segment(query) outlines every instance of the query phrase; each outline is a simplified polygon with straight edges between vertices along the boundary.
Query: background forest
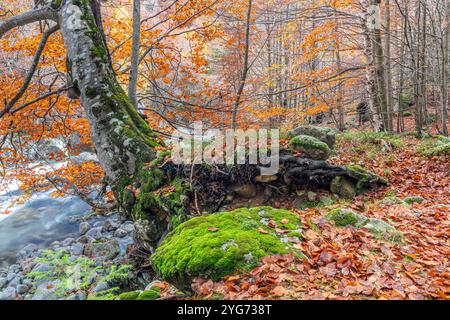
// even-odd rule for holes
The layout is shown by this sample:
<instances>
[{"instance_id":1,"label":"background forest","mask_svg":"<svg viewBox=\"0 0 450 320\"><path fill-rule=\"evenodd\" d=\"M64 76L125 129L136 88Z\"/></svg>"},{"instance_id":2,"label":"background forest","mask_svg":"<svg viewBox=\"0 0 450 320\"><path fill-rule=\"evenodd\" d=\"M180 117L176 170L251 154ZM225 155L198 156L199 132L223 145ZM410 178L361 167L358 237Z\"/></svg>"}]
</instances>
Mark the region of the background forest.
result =
<instances>
[{"instance_id":1,"label":"background forest","mask_svg":"<svg viewBox=\"0 0 450 320\"><path fill-rule=\"evenodd\" d=\"M186 297L240 299L263 298L309 299L448 299L449 210L450 196L448 118L450 0L77 0L29 1L3 0L0 9L0 265L0 299L181 299ZM202 121L205 129L281 129L282 148L290 151L282 161L286 171L265 179L248 166L228 169L193 166L180 169L169 164L173 132L192 129L195 121ZM311 139L322 148L319 156L305 143ZM288 179L296 171L295 183ZM83 265L82 271L68 271Z\"/></svg>"}]
</instances>

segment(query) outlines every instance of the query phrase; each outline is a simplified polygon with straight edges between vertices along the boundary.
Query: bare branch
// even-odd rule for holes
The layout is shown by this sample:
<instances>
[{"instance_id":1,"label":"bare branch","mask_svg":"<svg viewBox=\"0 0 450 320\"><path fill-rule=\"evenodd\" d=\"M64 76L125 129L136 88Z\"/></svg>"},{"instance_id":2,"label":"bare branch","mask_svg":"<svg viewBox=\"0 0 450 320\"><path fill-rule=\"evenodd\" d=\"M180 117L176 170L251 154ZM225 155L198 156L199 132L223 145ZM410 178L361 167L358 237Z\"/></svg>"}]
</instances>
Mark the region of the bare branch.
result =
<instances>
[{"instance_id":1,"label":"bare branch","mask_svg":"<svg viewBox=\"0 0 450 320\"><path fill-rule=\"evenodd\" d=\"M18 102L23 95L27 89L34 75L43 51L48 40L51 35L59 29L59 25L55 25L49 29L44 32L41 39L35 54L32 64L22 85L16 95L9 101L4 109L0 111L0 118L2 118L5 114L9 112L14 105Z\"/></svg>"},{"instance_id":2,"label":"bare branch","mask_svg":"<svg viewBox=\"0 0 450 320\"><path fill-rule=\"evenodd\" d=\"M58 16L56 11L49 7L41 7L43 8L38 8L24 13L13 16L5 20L4 22L0 23L0 39L9 31L14 28L26 25L35 22L45 20L53 20L57 22Z\"/></svg>"}]
</instances>

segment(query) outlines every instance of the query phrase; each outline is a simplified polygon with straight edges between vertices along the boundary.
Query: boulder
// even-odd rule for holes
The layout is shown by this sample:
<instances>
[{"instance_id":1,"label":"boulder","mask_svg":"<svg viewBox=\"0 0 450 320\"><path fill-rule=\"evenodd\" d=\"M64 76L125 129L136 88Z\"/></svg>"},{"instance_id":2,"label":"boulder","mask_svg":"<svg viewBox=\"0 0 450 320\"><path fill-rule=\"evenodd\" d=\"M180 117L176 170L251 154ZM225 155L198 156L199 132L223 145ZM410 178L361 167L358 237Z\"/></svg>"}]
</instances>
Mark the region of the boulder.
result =
<instances>
[{"instance_id":1,"label":"boulder","mask_svg":"<svg viewBox=\"0 0 450 320\"><path fill-rule=\"evenodd\" d=\"M110 239L103 242L96 242L90 243L85 245L84 254L88 257L101 261L106 261L114 259L120 252L120 247L118 242L114 239Z\"/></svg>"},{"instance_id":2,"label":"boulder","mask_svg":"<svg viewBox=\"0 0 450 320\"><path fill-rule=\"evenodd\" d=\"M15 288L11 287L8 287L1 291L0 292L0 301L5 300L15 300L17 296L17 293Z\"/></svg>"},{"instance_id":3,"label":"boulder","mask_svg":"<svg viewBox=\"0 0 450 320\"><path fill-rule=\"evenodd\" d=\"M87 222L82 222L81 224L80 222L79 229L79 233L81 236L85 234L91 229L91 225Z\"/></svg>"},{"instance_id":4,"label":"boulder","mask_svg":"<svg viewBox=\"0 0 450 320\"><path fill-rule=\"evenodd\" d=\"M337 209L330 211L326 217L326 219L330 221L334 221L335 225L341 227L345 227L350 225L358 229L363 228L369 231L375 238L395 242L400 242L403 238L403 234L392 226L386 222L379 219L369 218L362 215L358 214L351 210L347 209Z\"/></svg>"},{"instance_id":5,"label":"boulder","mask_svg":"<svg viewBox=\"0 0 450 320\"><path fill-rule=\"evenodd\" d=\"M197 217L179 225L174 231L169 234L151 257L152 266L162 279L174 284L181 290L190 291L192 280L197 277L208 278L217 280L238 270L247 270L257 265L260 258L277 254L284 254L296 251L289 239L299 239L301 230L299 216L289 211L276 209L269 207L258 207L254 208L244 208L229 212L224 212Z\"/></svg>"},{"instance_id":6,"label":"boulder","mask_svg":"<svg viewBox=\"0 0 450 320\"><path fill-rule=\"evenodd\" d=\"M311 136L304 135L300 135L293 138L290 142L291 148L295 151L300 152L308 158L315 160L326 160L330 157L332 152L328 145L318 139Z\"/></svg>"},{"instance_id":7,"label":"boulder","mask_svg":"<svg viewBox=\"0 0 450 320\"><path fill-rule=\"evenodd\" d=\"M302 135L311 136L327 144L330 149L333 149L336 142L336 135L335 131L329 128L324 127L312 126L300 126L289 133L291 137Z\"/></svg>"},{"instance_id":8,"label":"boulder","mask_svg":"<svg viewBox=\"0 0 450 320\"><path fill-rule=\"evenodd\" d=\"M344 198L349 199L353 199L356 195L357 194L356 190L356 186L354 182L347 178L340 176L336 176L332 181L330 187L331 192L332 192L341 196Z\"/></svg>"},{"instance_id":9,"label":"boulder","mask_svg":"<svg viewBox=\"0 0 450 320\"><path fill-rule=\"evenodd\" d=\"M254 198L257 194L257 190L254 184L245 184L243 185L235 185L231 188L233 192L234 192L241 197L248 199Z\"/></svg>"},{"instance_id":10,"label":"boulder","mask_svg":"<svg viewBox=\"0 0 450 320\"><path fill-rule=\"evenodd\" d=\"M424 202L426 200L423 197L415 196L411 197L408 197L403 200L405 202L410 205L415 203L419 203L419 204Z\"/></svg>"},{"instance_id":11,"label":"boulder","mask_svg":"<svg viewBox=\"0 0 450 320\"><path fill-rule=\"evenodd\" d=\"M374 186L385 185L389 184L388 180L370 172L358 165L351 165L346 167L346 173L349 177L353 178L357 181L356 184L356 192L359 193Z\"/></svg>"}]
</instances>

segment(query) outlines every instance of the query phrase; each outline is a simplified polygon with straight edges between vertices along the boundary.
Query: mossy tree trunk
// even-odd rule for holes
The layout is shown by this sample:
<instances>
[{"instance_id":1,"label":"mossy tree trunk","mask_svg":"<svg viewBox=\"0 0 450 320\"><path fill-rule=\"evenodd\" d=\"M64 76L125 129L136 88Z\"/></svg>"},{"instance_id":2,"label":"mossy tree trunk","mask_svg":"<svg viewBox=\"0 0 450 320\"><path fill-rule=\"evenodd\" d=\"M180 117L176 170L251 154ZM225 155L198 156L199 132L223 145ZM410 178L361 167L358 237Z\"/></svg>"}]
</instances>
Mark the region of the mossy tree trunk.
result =
<instances>
[{"instance_id":1,"label":"mossy tree trunk","mask_svg":"<svg viewBox=\"0 0 450 320\"><path fill-rule=\"evenodd\" d=\"M126 214L136 222L137 234L140 242L149 249L153 248L167 230L170 220L164 210L154 210L152 216L143 213L144 201L152 203L151 197L144 197L144 193L148 193L156 190L166 178L162 172L148 165L156 158L154 148L157 144L154 139L155 135L133 106L122 88L118 82L112 69L107 48L104 41L103 32L93 11L90 0L67 0L62 2L59 12L59 21L67 52L68 65L74 87L79 92L80 98L90 124L92 139L105 174L107 182L113 187L119 205ZM140 190L142 196L137 196L135 190Z\"/></svg>"}]
</instances>

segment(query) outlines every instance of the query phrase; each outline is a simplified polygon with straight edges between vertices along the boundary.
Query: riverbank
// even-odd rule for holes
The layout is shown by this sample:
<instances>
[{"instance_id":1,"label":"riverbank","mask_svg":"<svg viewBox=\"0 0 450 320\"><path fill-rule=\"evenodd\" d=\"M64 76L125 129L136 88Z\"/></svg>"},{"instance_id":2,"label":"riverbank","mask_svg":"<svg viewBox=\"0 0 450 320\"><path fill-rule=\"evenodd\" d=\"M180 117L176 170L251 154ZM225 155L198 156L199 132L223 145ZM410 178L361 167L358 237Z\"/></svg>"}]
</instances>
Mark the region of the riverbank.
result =
<instances>
[{"instance_id":1,"label":"riverbank","mask_svg":"<svg viewBox=\"0 0 450 320\"><path fill-rule=\"evenodd\" d=\"M123 221L116 212L106 217L93 216L85 221L83 217L79 217L78 230L73 237L69 237L62 241L55 241L49 246L45 248L40 248L35 244L30 244L18 251L16 256L17 260L14 264L0 269L0 300L83 300L107 297L110 293L121 288L137 287L131 283L136 279L127 259L127 253L133 242L134 227L132 221Z\"/></svg>"}]
</instances>

